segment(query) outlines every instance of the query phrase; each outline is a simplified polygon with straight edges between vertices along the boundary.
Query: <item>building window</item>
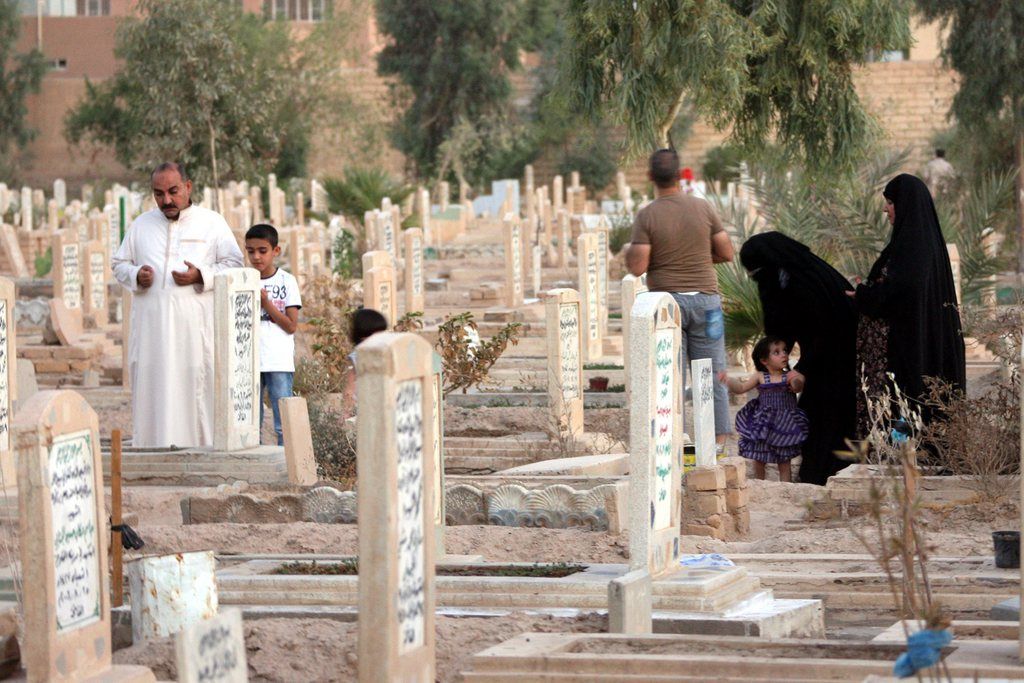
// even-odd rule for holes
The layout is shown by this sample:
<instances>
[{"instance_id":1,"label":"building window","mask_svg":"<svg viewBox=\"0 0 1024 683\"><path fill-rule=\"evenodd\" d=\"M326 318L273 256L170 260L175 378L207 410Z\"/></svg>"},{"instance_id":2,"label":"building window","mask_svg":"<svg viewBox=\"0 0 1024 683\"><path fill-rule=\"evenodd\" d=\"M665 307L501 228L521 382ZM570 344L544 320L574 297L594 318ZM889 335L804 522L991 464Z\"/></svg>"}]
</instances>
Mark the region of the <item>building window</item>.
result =
<instances>
[{"instance_id":1,"label":"building window","mask_svg":"<svg viewBox=\"0 0 1024 683\"><path fill-rule=\"evenodd\" d=\"M50 61L50 69L53 71L67 71L67 58L57 58Z\"/></svg>"},{"instance_id":2,"label":"building window","mask_svg":"<svg viewBox=\"0 0 1024 683\"><path fill-rule=\"evenodd\" d=\"M267 0L264 5L267 16L271 19L284 19L292 21L307 21L318 22L323 20L330 15L330 0Z\"/></svg>"},{"instance_id":3,"label":"building window","mask_svg":"<svg viewBox=\"0 0 1024 683\"><path fill-rule=\"evenodd\" d=\"M77 16L110 16L110 0L77 0Z\"/></svg>"}]
</instances>

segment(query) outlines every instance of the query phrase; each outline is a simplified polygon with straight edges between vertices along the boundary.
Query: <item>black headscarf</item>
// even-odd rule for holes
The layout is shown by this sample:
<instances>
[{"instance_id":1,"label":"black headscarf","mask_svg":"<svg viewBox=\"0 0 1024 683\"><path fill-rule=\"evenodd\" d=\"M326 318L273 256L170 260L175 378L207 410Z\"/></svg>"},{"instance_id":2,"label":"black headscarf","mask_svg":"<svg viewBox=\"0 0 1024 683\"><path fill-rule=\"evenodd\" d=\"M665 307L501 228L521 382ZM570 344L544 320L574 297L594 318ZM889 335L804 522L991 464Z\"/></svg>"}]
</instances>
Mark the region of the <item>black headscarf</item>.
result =
<instances>
[{"instance_id":1,"label":"black headscarf","mask_svg":"<svg viewBox=\"0 0 1024 683\"><path fill-rule=\"evenodd\" d=\"M778 232L769 232L754 235L741 247L740 260L758 285L764 316L765 333L800 345L800 359L795 368L805 376L806 382L799 404L808 416L810 427L808 438L803 445L799 477L802 482L824 485L828 477L848 464L834 456L834 451L846 449L845 439L854 437L856 417L856 313L851 299L845 293L852 288L844 277L803 244Z\"/></svg>"},{"instance_id":2,"label":"black headscarf","mask_svg":"<svg viewBox=\"0 0 1024 683\"><path fill-rule=\"evenodd\" d=\"M895 206L895 218L891 239L872 268L867 282L857 288L856 304L861 313L888 322L888 364L901 390L912 399L921 398L925 392L925 376L942 379L961 391L966 388L964 344L953 277L947 250L931 195L923 181L913 175L901 174L888 183L882 194Z\"/></svg>"}]
</instances>

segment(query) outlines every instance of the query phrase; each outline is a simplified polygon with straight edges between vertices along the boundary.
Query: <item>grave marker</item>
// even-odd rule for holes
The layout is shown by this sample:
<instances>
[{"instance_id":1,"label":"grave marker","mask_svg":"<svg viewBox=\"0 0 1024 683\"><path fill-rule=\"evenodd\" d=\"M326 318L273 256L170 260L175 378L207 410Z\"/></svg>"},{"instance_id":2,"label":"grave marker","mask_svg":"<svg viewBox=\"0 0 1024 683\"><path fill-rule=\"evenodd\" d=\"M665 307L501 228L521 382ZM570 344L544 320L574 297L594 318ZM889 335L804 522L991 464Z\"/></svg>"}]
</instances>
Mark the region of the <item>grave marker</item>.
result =
<instances>
[{"instance_id":1,"label":"grave marker","mask_svg":"<svg viewBox=\"0 0 1024 683\"><path fill-rule=\"evenodd\" d=\"M714 417L714 396L715 378L711 359L691 360L691 388L693 407L693 428L695 448L695 463L697 468L713 468L716 464L716 439Z\"/></svg>"},{"instance_id":2,"label":"grave marker","mask_svg":"<svg viewBox=\"0 0 1024 683\"><path fill-rule=\"evenodd\" d=\"M521 228L517 217L511 213L504 215L503 225L506 271L505 296L505 303L510 309L522 306L524 298L523 293L522 243Z\"/></svg>"},{"instance_id":3,"label":"grave marker","mask_svg":"<svg viewBox=\"0 0 1024 683\"><path fill-rule=\"evenodd\" d=\"M143 667L111 667L112 648L109 592L107 588L107 538L103 494L103 475L96 413L80 395L69 391L43 391L28 399L14 421L14 436L17 455L21 559L22 576L28 577L24 587L24 645L21 656L30 681L80 681L84 680L155 681L153 674Z\"/></svg>"},{"instance_id":4,"label":"grave marker","mask_svg":"<svg viewBox=\"0 0 1024 683\"><path fill-rule=\"evenodd\" d=\"M961 294L962 288L961 265L961 257L957 245L949 242L946 246L954 282L956 297L956 305L960 307L962 300Z\"/></svg>"},{"instance_id":5,"label":"grave marker","mask_svg":"<svg viewBox=\"0 0 1024 683\"><path fill-rule=\"evenodd\" d=\"M318 480L316 463L313 448L307 402L305 398L293 396L279 399L286 464L289 483L306 486L315 484Z\"/></svg>"},{"instance_id":6,"label":"grave marker","mask_svg":"<svg viewBox=\"0 0 1024 683\"><path fill-rule=\"evenodd\" d=\"M17 363L15 314L16 288L14 282L5 278L0 278L0 475L3 479L0 483L0 489L15 488L17 473L14 460L14 444L11 431L14 402L17 398Z\"/></svg>"},{"instance_id":7,"label":"grave marker","mask_svg":"<svg viewBox=\"0 0 1024 683\"><path fill-rule=\"evenodd\" d=\"M13 227L6 224L0 225L0 244L9 263L11 264L14 276L18 278L28 278L30 275L17 235Z\"/></svg>"},{"instance_id":8,"label":"grave marker","mask_svg":"<svg viewBox=\"0 0 1024 683\"><path fill-rule=\"evenodd\" d=\"M577 262L579 287L582 303L582 328L584 332L584 360L595 361L603 355L603 344L600 323L600 291L599 260L597 246L597 236L591 233L584 233L579 236L577 243Z\"/></svg>"},{"instance_id":9,"label":"grave marker","mask_svg":"<svg viewBox=\"0 0 1024 683\"><path fill-rule=\"evenodd\" d=\"M80 260L80 250L77 236L73 235L68 231L58 231L54 236L52 249L53 257L53 279L54 297L60 299L69 310L78 310L82 308L82 282Z\"/></svg>"},{"instance_id":10,"label":"grave marker","mask_svg":"<svg viewBox=\"0 0 1024 683\"><path fill-rule=\"evenodd\" d=\"M389 326L393 326L397 320L397 302L395 294L395 269L391 255L384 251L371 251L363 254L362 261L363 266L364 306L379 311L385 318Z\"/></svg>"},{"instance_id":11,"label":"grave marker","mask_svg":"<svg viewBox=\"0 0 1024 683\"><path fill-rule=\"evenodd\" d=\"M682 463L682 380L680 311L672 296L666 293L645 293L638 296L631 311L629 350L633 373L633 389L629 398L630 414L630 502L629 523L631 558L630 569L646 569L654 578L678 568Z\"/></svg>"},{"instance_id":12,"label":"grave marker","mask_svg":"<svg viewBox=\"0 0 1024 683\"><path fill-rule=\"evenodd\" d=\"M646 274L637 277L629 274L622 278L620 293L621 297L622 325L622 336L625 347L629 342L631 311L637 295L647 291ZM628 397L631 388L630 379L630 360L628 349L624 349L624 378L625 390Z\"/></svg>"},{"instance_id":13,"label":"grave marker","mask_svg":"<svg viewBox=\"0 0 1024 683\"><path fill-rule=\"evenodd\" d=\"M557 212L558 228L558 239L557 264L558 268L568 268L570 260L570 239L571 233L570 218L567 212L560 210Z\"/></svg>"},{"instance_id":14,"label":"grave marker","mask_svg":"<svg viewBox=\"0 0 1024 683\"><path fill-rule=\"evenodd\" d=\"M393 259L397 259L396 238L396 228L393 215L391 201L387 198L383 198L381 209L378 215L378 231L377 235L379 249L387 252Z\"/></svg>"},{"instance_id":15,"label":"grave marker","mask_svg":"<svg viewBox=\"0 0 1024 683\"><path fill-rule=\"evenodd\" d=\"M96 326L107 327L109 320L108 291L106 278L108 273L106 249L101 242L90 242L85 249L85 296L83 300L83 309L85 313L91 315Z\"/></svg>"},{"instance_id":16,"label":"grave marker","mask_svg":"<svg viewBox=\"0 0 1024 683\"><path fill-rule=\"evenodd\" d=\"M188 626L176 635L175 642L178 683L247 683L249 679L241 609L230 608L211 618Z\"/></svg>"},{"instance_id":17,"label":"grave marker","mask_svg":"<svg viewBox=\"0 0 1024 683\"><path fill-rule=\"evenodd\" d=\"M46 203L47 213L47 225L51 231L60 229L59 210L56 200L51 199Z\"/></svg>"},{"instance_id":18,"label":"grave marker","mask_svg":"<svg viewBox=\"0 0 1024 683\"><path fill-rule=\"evenodd\" d=\"M359 629L358 640L359 682L385 682L432 683L434 679L434 496L434 429L432 386L433 365L431 348L425 340L414 334L379 333L361 344L357 360L358 434L357 438L359 532Z\"/></svg>"},{"instance_id":19,"label":"grave marker","mask_svg":"<svg viewBox=\"0 0 1024 683\"><path fill-rule=\"evenodd\" d=\"M551 187L552 197L552 204L554 213L557 214L563 209L564 203L563 176L557 175L553 178Z\"/></svg>"},{"instance_id":20,"label":"grave marker","mask_svg":"<svg viewBox=\"0 0 1024 683\"><path fill-rule=\"evenodd\" d=\"M418 228L411 228L403 231L405 262L405 309L406 313L423 311L425 307L423 257L423 230Z\"/></svg>"},{"instance_id":21,"label":"grave marker","mask_svg":"<svg viewBox=\"0 0 1024 683\"><path fill-rule=\"evenodd\" d=\"M31 232L33 228L33 217L32 194L31 188L27 187L22 187L20 197L20 203L19 207L21 219L21 223L20 227L23 232Z\"/></svg>"},{"instance_id":22,"label":"grave marker","mask_svg":"<svg viewBox=\"0 0 1024 683\"><path fill-rule=\"evenodd\" d=\"M444 390L443 379L443 365L441 356L435 350L432 354L432 374L431 378L432 386L431 396L433 405L433 446L432 450L434 489L434 537L435 557L443 557L445 553L444 538L446 519L446 508L445 479L443 459Z\"/></svg>"},{"instance_id":23,"label":"grave marker","mask_svg":"<svg viewBox=\"0 0 1024 683\"><path fill-rule=\"evenodd\" d=\"M575 437L583 434L583 408L581 310L580 298L577 291L570 289L554 289L547 292L545 303L545 320L547 355L548 400L552 419L560 433Z\"/></svg>"},{"instance_id":24,"label":"grave marker","mask_svg":"<svg viewBox=\"0 0 1024 683\"><path fill-rule=\"evenodd\" d=\"M258 342L261 288L259 271L251 268L232 268L215 275L215 386L214 449L221 451L235 451L258 446L260 438L259 409L260 394L259 349Z\"/></svg>"}]
</instances>

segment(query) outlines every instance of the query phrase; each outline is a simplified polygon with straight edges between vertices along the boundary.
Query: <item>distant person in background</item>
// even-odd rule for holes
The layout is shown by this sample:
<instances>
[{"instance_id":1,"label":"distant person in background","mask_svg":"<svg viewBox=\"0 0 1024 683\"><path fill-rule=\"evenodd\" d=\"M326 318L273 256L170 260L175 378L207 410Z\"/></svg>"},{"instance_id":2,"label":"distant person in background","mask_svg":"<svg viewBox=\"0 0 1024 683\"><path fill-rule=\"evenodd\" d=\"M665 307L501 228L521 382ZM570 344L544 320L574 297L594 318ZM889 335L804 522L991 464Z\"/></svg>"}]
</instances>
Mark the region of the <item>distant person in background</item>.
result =
<instances>
[{"instance_id":1,"label":"distant person in background","mask_svg":"<svg viewBox=\"0 0 1024 683\"><path fill-rule=\"evenodd\" d=\"M726 369L726 362L724 319L714 264L732 261L734 254L732 243L712 205L705 200L682 192L679 183L680 172L678 155L673 149L661 149L652 154L649 161L649 177L655 186L655 200L638 212L634 222L631 240L626 252L626 264L630 273L638 277L646 272L649 292L670 292L680 308L686 361L710 358L716 375ZM720 452L724 452L726 438L732 431L726 386L716 383L714 391L715 430Z\"/></svg>"},{"instance_id":2,"label":"distant person in background","mask_svg":"<svg viewBox=\"0 0 1024 683\"><path fill-rule=\"evenodd\" d=\"M355 415L356 404L356 360L358 349L358 345L371 336L388 330L388 325L384 315L374 309L360 308L350 315L350 340L354 348L348 356L349 364L344 390L344 404L343 409L346 417Z\"/></svg>"},{"instance_id":3,"label":"distant person in background","mask_svg":"<svg viewBox=\"0 0 1024 683\"><path fill-rule=\"evenodd\" d=\"M945 149L937 148L933 159L926 164L922 173L922 179L928 187L933 196L945 194L952 190L956 175L955 169L945 158Z\"/></svg>"},{"instance_id":4,"label":"distant person in background","mask_svg":"<svg viewBox=\"0 0 1024 683\"><path fill-rule=\"evenodd\" d=\"M134 447L208 447L213 445L214 381L214 281L216 273L243 265L243 256L229 226L220 214L191 203L192 183L182 165L170 162L158 165L151 174L152 193L157 207L138 216L129 227L111 263L117 281L133 294L127 369L132 390L132 442Z\"/></svg>"}]
</instances>

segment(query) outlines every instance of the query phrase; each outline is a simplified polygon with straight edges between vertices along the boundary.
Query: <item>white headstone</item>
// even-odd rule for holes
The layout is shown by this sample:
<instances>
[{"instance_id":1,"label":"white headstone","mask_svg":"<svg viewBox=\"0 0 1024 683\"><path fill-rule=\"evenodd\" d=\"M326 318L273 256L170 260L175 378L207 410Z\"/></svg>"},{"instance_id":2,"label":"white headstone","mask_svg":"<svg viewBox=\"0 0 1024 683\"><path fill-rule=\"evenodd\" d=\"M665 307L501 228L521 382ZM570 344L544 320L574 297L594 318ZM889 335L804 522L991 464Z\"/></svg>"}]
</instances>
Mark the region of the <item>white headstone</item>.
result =
<instances>
[{"instance_id":1,"label":"white headstone","mask_svg":"<svg viewBox=\"0 0 1024 683\"><path fill-rule=\"evenodd\" d=\"M706 468L714 467L716 463L716 440L714 414L714 394L715 378L711 359L691 360L691 388L693 406L694 434L697 467Z\"/></svg>"},{"instance_id":2,"label":"white headstone","mask_svg":"<svg viewBox=\"0 0 1024 683\"><path fill-rule=\"evenodd\" d=\"M259 406L260 396L259 343L258 339L261 304L259 271L251 268L227 269L216 275L215 296L215 399L214 449L221 451L233 451L256 447L260 442Z\"/></svg>"},{"instance_id":3,"label":"white headstone","mask_svg":"<svg viewBox=\"0 0 1024 683\"><path fill-rule=\"evenodd\" d=\"M177 680L181 683L247 683L249 678L241 610L235 608L223 609L217 616L190 625L176 635Z\"/></svg>"}]
</instances>

